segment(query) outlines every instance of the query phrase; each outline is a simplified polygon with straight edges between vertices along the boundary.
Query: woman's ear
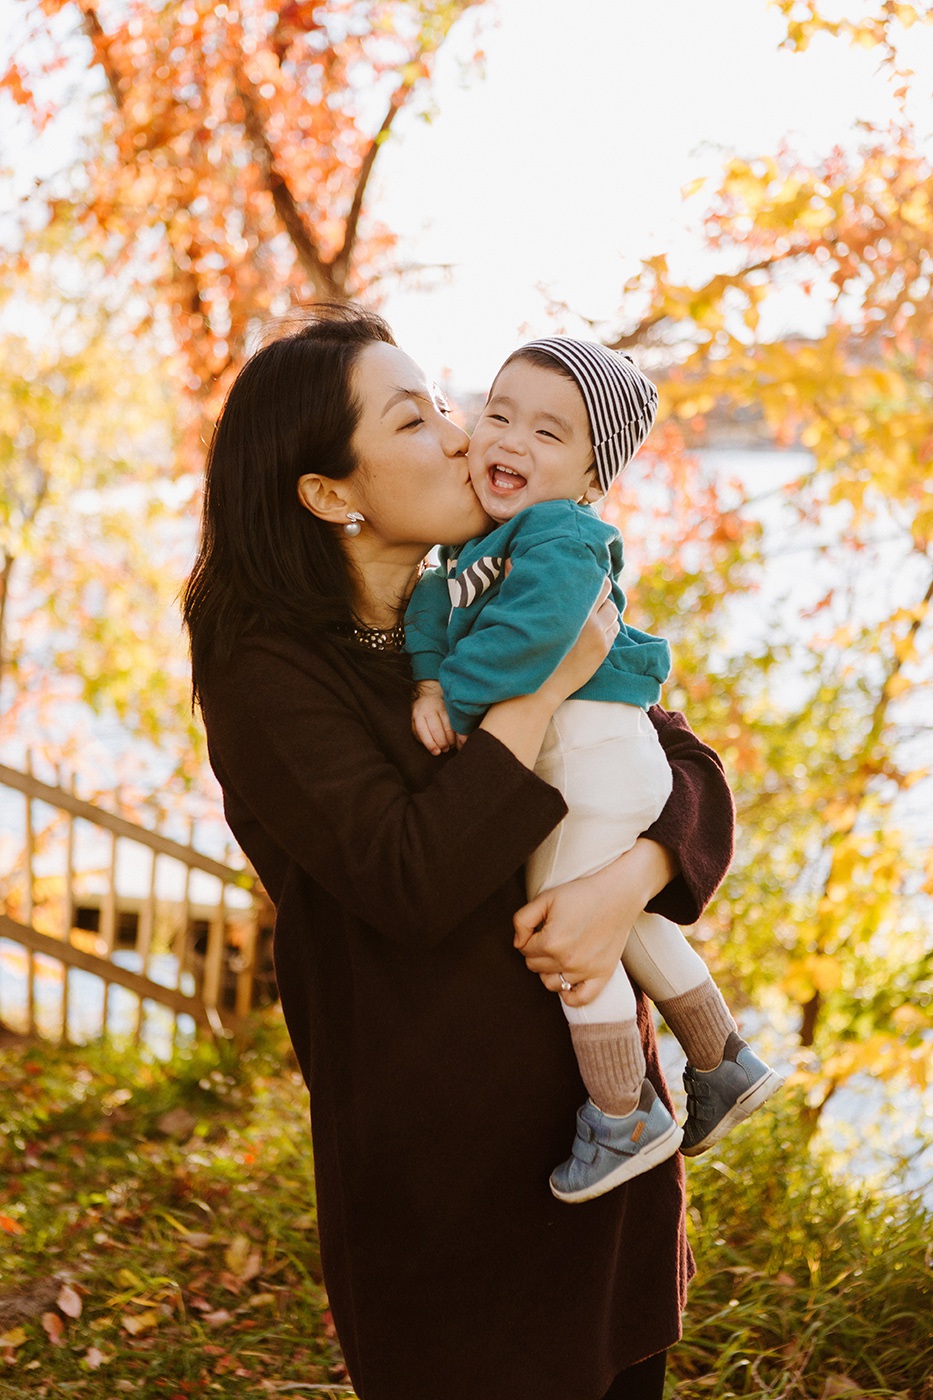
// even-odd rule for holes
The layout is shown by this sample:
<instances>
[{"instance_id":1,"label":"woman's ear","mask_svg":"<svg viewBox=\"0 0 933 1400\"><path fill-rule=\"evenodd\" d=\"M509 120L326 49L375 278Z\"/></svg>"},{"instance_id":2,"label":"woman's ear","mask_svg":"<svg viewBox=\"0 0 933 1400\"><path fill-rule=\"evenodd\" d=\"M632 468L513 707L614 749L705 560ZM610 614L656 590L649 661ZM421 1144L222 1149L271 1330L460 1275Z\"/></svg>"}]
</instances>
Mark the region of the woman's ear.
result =
<instances>
[{"instance_id":1,"label":"woman's ear","mask_svg":"<svg viewBox=\"0 0 933 1400\"><path fill-rule=\"evenodd\" d=\"M298 496L302 505L318 518L328 523L344 525L354 504L350 499L350 494L345 488L345 483L316 474L309 473L300 477L298 483Z\"/></svg>"}]
</instances>

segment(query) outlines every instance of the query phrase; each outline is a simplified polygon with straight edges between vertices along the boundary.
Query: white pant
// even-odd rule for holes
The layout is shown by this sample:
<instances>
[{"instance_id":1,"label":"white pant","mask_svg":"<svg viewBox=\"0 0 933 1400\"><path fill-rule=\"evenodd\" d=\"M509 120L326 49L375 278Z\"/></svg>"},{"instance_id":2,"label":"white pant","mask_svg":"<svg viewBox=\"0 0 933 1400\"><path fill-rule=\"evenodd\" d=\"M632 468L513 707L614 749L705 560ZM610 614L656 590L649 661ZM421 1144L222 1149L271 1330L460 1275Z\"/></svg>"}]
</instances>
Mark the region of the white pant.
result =
<instances>
[{"instance_id":1,"label":"white pant","mask_svg":"<svg viewBox=\"0 0 933 1400\"><path fill-rule=\"evenodd\" d=\"M619 703L568 699L558 708L549 727L534 771L561 792L569 808L567 816L530 857L525 871L529 900L545 889L594 873L631 848L639 836L657 819L672 790L672 773L654 727L642 708ZM635 1014L635 1001L626 970L655 1002L664 1001L702 984L709 974L677 925L658 915L642 913L632 927L620 966L598 997L586 1007L563 1007L568 1021L599 1023L632 1019Z\"/></svg>"}]
</instances>

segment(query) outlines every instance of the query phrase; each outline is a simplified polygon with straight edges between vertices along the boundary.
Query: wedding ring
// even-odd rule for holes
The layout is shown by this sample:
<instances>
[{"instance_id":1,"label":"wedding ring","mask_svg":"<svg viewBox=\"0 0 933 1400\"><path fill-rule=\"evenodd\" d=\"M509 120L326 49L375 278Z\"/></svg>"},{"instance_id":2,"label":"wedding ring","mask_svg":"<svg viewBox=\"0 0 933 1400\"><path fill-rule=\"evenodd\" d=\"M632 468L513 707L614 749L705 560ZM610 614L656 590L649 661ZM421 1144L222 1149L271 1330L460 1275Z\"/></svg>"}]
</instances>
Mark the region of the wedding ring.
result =
<instances>
[{"instance_id":1,"label":"wedding ring","mask_svg":"<svg viewBox=\"0 0 933 1400\"><path fill-rule=\"evenodd\" d=\"M561 991L568 991L573 990L573 984L566 980L563 975L560 975L560 987Z\"/></svg>"}]
</instances>

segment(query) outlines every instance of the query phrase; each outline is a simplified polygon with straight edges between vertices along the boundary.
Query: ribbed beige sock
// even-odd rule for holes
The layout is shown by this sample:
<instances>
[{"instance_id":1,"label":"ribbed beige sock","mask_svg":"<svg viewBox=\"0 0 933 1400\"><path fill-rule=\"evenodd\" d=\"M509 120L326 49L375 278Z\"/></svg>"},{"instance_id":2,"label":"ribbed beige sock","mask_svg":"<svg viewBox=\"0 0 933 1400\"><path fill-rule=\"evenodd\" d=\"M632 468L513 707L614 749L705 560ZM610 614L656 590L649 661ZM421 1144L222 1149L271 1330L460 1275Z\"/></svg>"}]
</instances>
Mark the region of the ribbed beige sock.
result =
<instances>
[{"instance_id":1,"label":"ribbed beige sock","mask_svg":"<svg viewBox=\"0 0 933 1400\"><path fill-rule=\"evenodd\" d=\"M705 982L674 998L656 1003L659 1011L683 1049L690 1064L701 1072L716 1068L721 1061L724 1047L730 1033L737 1032L736 1024L714 982L709 977Z\"/></svg>"},{"instance_id":2,"label":"ribbed beige sock","mask_svg":"<svg viewBox=\"0 0 933 1400\"><path fill-rule=\"evenodd\" d=\"M573 1045L582 1077L593 1103L605 1114L621 1117L631 1113L638 1105L641 1088L645 1075L645 1061L636 1019L621 1022L603 1023L570 1023Z\"/></svg>"}]
</instances>

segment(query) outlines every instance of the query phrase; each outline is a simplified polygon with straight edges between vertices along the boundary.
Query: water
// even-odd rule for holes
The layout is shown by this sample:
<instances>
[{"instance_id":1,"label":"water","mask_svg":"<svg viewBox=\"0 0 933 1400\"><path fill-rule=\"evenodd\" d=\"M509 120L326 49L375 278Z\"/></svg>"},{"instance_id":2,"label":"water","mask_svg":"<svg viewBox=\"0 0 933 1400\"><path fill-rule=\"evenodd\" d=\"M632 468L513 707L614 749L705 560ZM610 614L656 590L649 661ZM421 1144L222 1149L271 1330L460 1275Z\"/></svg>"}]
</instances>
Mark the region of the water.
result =
<instances>
[{"instance_id":1,"label":"water","mask_svg":"<svg viewBox=\"0 0 933 1400\"><path fill-rule=\"evenodd\" d=\"M59 1037L64 976L67 970L69 985L68 1040L75 1043L87 1042L100 1036L105 986L100 978L76 968L65 970L62 964L37 954L35 958L35 1014L40 1034L53 1040ZM26 1030L27 952L19 944L0 939L0 1021L14 1029ZM169 1009L149 1000L144 1003L143 1043L159 1058L167 1059L172 1053L175 1016ZM109 991L107 1023L108 1034L120 1038L135 1035L140 1000L125 988L112 984ZM152 981L174 989L178 975L178 961L171 953L151 956L146 974ZM111 961L126 970L142 973L142 958L134 950L115 950ZM197 1030L193 1018L184 1014L178 1016L177 1043L189 1043ZM195 992L195 981L190 971L181 973L180 990L189 996Z\"/></svg>"},{"instance_id":2,"label":"water","mask_svg":"<svg viewBox=\"0 0 933 1400\"><path fill-rule=\"evenodd\" d=\"M929 1088L896 1088L864 1073L855 1075L832 1096L821 1115L816 1142L829 1150L835 1170L884 1190L917 1193L927 1207L933 1211L933 1137L929 1131L933 1118L933 1094ZM737 1017L740 1033L773 1068L790 1077L796 1069L795 1038L788 1027L783 1035L774 1029L763 1016L747 1012ZM661 1022L658 1026L659 1058L673 1097L679 1122L687 1112L681 1078L684 1065L684 1052Z\"/></svg>"}]
</instances>

